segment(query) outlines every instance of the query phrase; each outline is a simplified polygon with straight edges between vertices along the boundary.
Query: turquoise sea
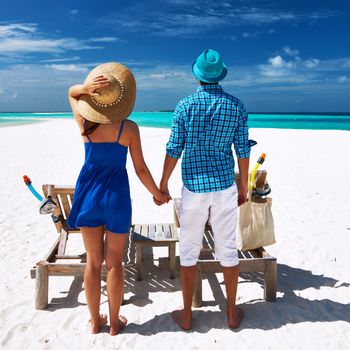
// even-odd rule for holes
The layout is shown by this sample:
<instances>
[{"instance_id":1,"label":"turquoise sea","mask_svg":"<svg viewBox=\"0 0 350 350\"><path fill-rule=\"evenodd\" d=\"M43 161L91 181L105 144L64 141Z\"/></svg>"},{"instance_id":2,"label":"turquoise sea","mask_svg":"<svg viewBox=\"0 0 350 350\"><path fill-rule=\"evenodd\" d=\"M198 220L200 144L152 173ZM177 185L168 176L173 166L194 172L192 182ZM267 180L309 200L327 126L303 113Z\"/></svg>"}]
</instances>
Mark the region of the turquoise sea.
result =
<instances>
[{"instance_id":1,"label":"turquoise sea","mask_svg":"<svg viewBox=\"0 0 350 350\"><path fill-rule=\"evenodd\" d=\"M309 113L301 114L285 114L283 113L279 114L275 113L271 114L255 114L250 114L248 123L250 128L267 128L300 129L317 129L326 130L330 129L343 130L350 130L350 113L341 113L313 114ZM73 119L72 113L0 113L0 127L34 123L52 119ZM173 112L135 112L129 117L141 126L149 127L170 128Z\"/></svg>"}]
</instances>

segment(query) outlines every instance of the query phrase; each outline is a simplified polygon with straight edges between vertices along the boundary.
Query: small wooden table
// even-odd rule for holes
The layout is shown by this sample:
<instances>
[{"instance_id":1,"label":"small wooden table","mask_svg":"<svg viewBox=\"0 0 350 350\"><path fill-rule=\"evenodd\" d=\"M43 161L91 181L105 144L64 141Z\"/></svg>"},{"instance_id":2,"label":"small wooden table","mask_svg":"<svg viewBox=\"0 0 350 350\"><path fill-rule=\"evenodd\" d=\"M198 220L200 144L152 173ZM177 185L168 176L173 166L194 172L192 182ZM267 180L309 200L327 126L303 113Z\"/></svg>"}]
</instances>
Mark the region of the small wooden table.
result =
<instances>
[{"instance_id":1,"label":"small wooden table","mask_svg":"<svg viewBox=\"0 0 350 350\"><path fill-rule=\"evenodd\" d=\"M169 255L169 262L170 278L175 278L175 265L176 243L178 240L177 228L175 224L171 223L172 224L136 224L132 226L131 230L132 238L135 243L136 247L136 277L138 281L142 280L142 272L143 250L144 247L149 246L153 247L158 246L167 246Z\"/></svg>"}]
</instances>

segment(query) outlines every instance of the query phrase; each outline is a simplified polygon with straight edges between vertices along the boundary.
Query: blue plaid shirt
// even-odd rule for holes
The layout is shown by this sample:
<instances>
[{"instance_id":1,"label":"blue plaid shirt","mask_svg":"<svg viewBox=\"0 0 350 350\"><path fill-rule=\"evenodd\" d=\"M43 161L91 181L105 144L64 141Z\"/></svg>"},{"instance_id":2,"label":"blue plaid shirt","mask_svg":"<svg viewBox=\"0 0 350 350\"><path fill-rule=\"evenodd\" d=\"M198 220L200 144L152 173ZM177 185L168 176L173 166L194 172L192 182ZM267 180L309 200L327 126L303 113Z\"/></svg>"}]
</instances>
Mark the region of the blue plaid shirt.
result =
<instances>
[{"instance_id":1,"label":"blue plaid shirt","mask_svg":"<svg viewBox=\"0 0 350 350\"><path fill-rule=\"evenodd\" d=\"M232 143L238 158L249 158L250 150L248 139L247 113L243 104L240 100L225 92L219 84L210 84L198 87L197 92L180 101L176 107L173 118L170 139L166 146L167 156L174 158L180 158L184 150L182 165L182 178L184 186L191 191L198 193L219 191L231 187L235 181L234 168L234 160L232 152Z\"/></svg>"}]
</instances>

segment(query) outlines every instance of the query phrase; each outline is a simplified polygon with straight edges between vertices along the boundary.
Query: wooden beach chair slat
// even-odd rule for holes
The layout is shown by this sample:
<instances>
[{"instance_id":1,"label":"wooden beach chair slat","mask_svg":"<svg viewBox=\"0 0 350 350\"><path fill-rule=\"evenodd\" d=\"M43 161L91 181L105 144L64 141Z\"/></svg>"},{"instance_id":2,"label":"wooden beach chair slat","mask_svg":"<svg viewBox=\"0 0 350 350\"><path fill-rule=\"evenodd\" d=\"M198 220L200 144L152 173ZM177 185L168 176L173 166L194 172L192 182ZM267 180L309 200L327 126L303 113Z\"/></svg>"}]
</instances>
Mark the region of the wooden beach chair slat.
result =
<instances>
[{"instance_id":1,"label":"wooden beach chair slat","mask_svg":"<svg viewBox=\"0 0 350 350\"><path fill-rule=\"evenodd\" d=\"M140 225L141 229L141 231L140 231L142 236L143 236L144 239L148 239L148 235L149 235L148 231L149 231L148 225Z\"/></svg>"},{"instance_id":2,"label":"wooden beach chair slat","mask_svg":"<svg viewBox=\"0 0 350 350\"><path fill-rule=\"evenodd\" d=\"M69 203L69 207L70 209L72 208L72 204L74 200L74 194L67 194L68 199Z\"/></svg>"},{"instance_id":3,"label":"wooden beach chair slat","mask_svg":"<svg viewBox=\"0 0 350 350\"><path fill-rule=\"evenodd\" d=\"M156 226L155 235L156 239L163 239L165 235L164 233L163 226L164 225L158 224Z\"/></svg>"},{"instance_id":4,"label":"wooden beach chair slat","mask_svg":"<svg viewBox=\"0 0 350 350\"><path fill-rule=\"evenodd\" d=\"M70 212L70 208L67 196L69 194L65 193L64 194L60 194L61 203L62 203L63 214L65 219L67 220Z\"/></svg>"},{"instance_id":5,"label":"wooden beach chair slat","mask_svg":"<svg viewBox=\"0 0 350 350\"><path fill-rule=\"evenodd\" d=\"M168 239L171 238L172 238L171 230L170 225L164 224L163 226L164 234L164 238Z\"/></svg>"},{"instance_id":6,"label":"wooden beach chair slat","mask_svg":"<svg viewBox=\"0 0 350 350\"><path fill-rule=\"evenodd\" d=\"M169 226L171 233L171 238L176 241L178 240L178 226L176 224L173 224L169 225Z\"/></svg>"},{"instance_id":7,"label":"wooden beach chair slat","mask_svg":"<svg viewBox=\"0 0 350 350\"><path fill-rule=\"evenodd\" d=\"M149 224L148 237L149 239L154 240L155 238L156 225L152 224L150 226Z\"/></svg>"}]
</instances>

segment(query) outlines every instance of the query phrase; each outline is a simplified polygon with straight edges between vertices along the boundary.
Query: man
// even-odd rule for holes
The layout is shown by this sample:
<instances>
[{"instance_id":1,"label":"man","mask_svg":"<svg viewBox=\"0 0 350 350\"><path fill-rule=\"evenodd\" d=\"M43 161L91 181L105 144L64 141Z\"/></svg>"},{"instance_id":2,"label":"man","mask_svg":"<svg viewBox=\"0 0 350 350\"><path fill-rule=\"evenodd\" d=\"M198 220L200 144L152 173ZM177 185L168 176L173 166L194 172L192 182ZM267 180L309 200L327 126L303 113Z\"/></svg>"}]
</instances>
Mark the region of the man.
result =
<instances>
[{"instance_id":1,"label":"man","mask_svg":"<svg viewBox=\"0 0 350 350\"><path fill-rule=\"evenodd\" d=\"M179 244L180 253L181 279L184 309L172 312L172 317L182 329L187 330L191 328L192 315L191 306L194 287L197 261L201 249L205 225L209 217L214 234L215 246L215 254L223 269L227 298L227 318L229 327L237 329L243 317L243 310L235 306L239 270L236 243L237 207L247 200L248 173L250 149L248 139L247 114L241 101L223 91L218 82L225 78L227 69L219 53L211 49L206 49L192 65L192 71L200 85L195 93L180 101L175 110L173 119L170 139L167 145L162 179L160 185L161 191L168 193L168 181L183 151L182 168L182 207L180 213L180 224L181 228ZM232 143L238 159L240 179L236 186L234 174L234 160L232 152Z\"/></svg>"}]
</instances>

